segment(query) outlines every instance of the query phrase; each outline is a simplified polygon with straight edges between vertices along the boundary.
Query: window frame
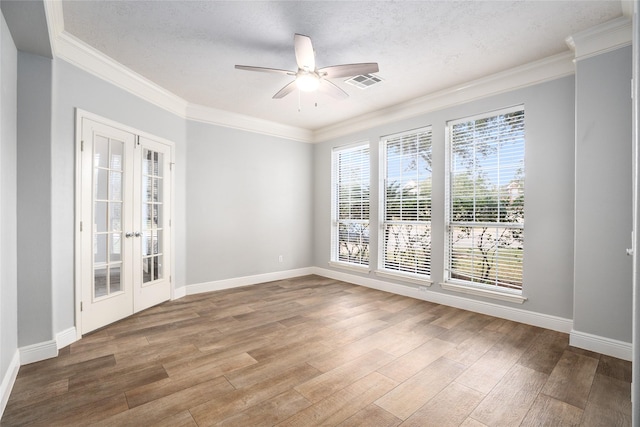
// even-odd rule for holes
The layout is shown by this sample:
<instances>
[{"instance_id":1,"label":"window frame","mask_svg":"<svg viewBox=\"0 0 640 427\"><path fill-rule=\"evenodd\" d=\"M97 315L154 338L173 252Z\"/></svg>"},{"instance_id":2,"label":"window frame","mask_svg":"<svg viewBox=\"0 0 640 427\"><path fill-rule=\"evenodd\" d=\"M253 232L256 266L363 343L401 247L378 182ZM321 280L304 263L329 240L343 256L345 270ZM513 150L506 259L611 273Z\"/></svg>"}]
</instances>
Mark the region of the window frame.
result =
<instances>
[{"instance_id":1,"label":"window frame","mask_svg":"<svg viewBox=\"0 0 640 427\"><path fill-rule=\"evenodd\" d=\"M366 224L370 233L371 228L370 224L371 216L371 149L369 141L361 141L347 145L333 147L331 153L331 245L329 266L338 267L353 270L359 272L370 272L371 254L370 236L367 245L368 249L367 260L367 264L361 263L351 262L339 259L339 246L340 238L339 233L341 220L338 215L339 193L338 171L340 155L347 152L353 152L365 149L367 157L367 166L368 170L367 181L369 193L367 202L368 206L368 217L366 220L360 219L350 219L344 220L344 223L359 224Z\"/></svg>"},{"instance_id":2,"label":"window frame","mask_svg":"<svg viewBox=\"0 0 640 427\"><path fill-rule=\"evenodd\" d=\"M514 106L447 121L445 129L445 180L444 251L444 276L441 285L443 289L475 295L493 298L516 303L523 303L526 299L523 293L524 289L524 232L525 228L524 217L521 223L494 221L485 222L481 221L452 221L452 213L453 191L452 187L454 170L452 165L453 157L453 127L459 123L476 122L480 120L510 114L521 111L523 115L523 140L522 163L524 169L526 153L526 112L524 104ZM521 269L522 277L519 290L497 285L497 278L494 284L486 284L452 277L452 226L476 228L490 226L488 227L515 229L522 233L522 265ZM522 189L523 207L526 199L523 185ZM477 212L475 208L476 196L474 191L474 216ZM489 194L501 194L493 192Z\"/></svg>"},{"instance_id":3,"label":"window frame","mask_svg":"<svg viewBox=\"0 0 640 427\"><path fill-rule=\"evenodd\" d=\"M429 274L390 268L386 265L386 251L388 246L385 232L387 225L413 225L428 226L432 231L432 217L428 221L416 219L412 220L403 219L401 220L387 220L387 214L388 208L387 199L388 165L389 161L388 150L388 145L390 141L399 139L408 136L417 135L429 132L430 153L432 156L433 148L433 125L428 125L422 127L387 135L380 138L379 171L379 186L378 245L378 267L375 273L379 276L397 280L401 280L425 286L431 286L432 282L431 277L433 270L432 258L431 254L433 249L431 245L432 240L431 231L429 236L430 246L428 261ZM433 188L428 197L431 202L431 211L433 211ZM431 169L430 178L433 179L433 172ZM420 174L416 170L416 175Z\"/></svg>"}]
</instances>

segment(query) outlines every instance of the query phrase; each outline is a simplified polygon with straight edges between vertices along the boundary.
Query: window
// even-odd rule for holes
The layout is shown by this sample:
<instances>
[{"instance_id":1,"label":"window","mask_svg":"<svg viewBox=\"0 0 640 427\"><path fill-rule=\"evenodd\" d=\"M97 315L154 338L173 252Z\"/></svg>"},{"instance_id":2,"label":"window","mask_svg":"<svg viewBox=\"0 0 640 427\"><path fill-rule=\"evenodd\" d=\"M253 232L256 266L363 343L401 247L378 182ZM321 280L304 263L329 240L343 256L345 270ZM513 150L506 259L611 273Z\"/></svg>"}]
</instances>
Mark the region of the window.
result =
<instances>
[{"instance_id":1,"label":"window","mask_svg":"<svg viewBox=\"0 0 640 427\"><path fill-rule=\"evenodd\" d=\"M521 293L523 268L524 193L525 116L523 107L519 106L490 114L448 122L448 141L447 227L448 241L446 263L448 282L474 286L504 293Z\"/></svg>"},{"instance_id":2,"label":"window","mask_svg":"<svg viewBox=\"0 0 640 427\"><path fill-rule=\"evenodd\" d=\"M381 270L421 276L426 279L431 273L431 199L432 177L431 165L432 161L432 137L431 127L385 137L382 142L382 165L384 181L383 210L381 217Z\"/></svg>"},{"instance_id":3,"label":"window","mask_svg":"<svg viewBox=\"0 0 640 427\"><path fill-rule=\"evenodd\" d=\"M332 245L332 261L369 266L369 220L370 176L369 143L346 147L334 149L332 163L333 214Z\"/></svg>"}]
</instances>

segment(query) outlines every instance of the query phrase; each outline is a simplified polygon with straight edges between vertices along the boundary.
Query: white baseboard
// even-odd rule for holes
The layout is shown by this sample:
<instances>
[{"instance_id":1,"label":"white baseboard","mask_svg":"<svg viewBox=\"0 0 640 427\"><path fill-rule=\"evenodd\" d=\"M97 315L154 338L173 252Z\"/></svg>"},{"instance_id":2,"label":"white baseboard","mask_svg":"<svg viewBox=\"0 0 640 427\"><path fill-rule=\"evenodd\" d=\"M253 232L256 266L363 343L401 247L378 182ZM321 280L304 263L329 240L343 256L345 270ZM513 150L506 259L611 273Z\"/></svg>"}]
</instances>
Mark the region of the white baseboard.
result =
<instances>
[{"instance_id":1,"label":"white baseboard","mask_svg":"<svg viewBox=\"0 0 640 427\"><path fill-rule=\"evenodd\" d=\"M181 286L181 287L173 289L171 300L176 300L181 298L187 295L187 287L185 286Z\"/></svg>"},{"instance_id":2,"label":"white baseboard","mask_svg":"<svg viewBox=\"0 0 640 427\"><path fill-rule=\"evenodd\" d=\"M56 343L57 349L63 348L77 341L77 332L75 326L67 329L56 334Z\"/></svg>"},{"instance_id":3,"label":"white baseboard","mask_svg":"<svg viewBox=\"0 0 640 427\"><path fill-rule=\"evenodd\" d=\"M54 339L49 341L43 342L19 348L21 365L25 365L47 359L57 357L58 353L58 348L57 343Z\"/></svg>"},{"instance_id":4,"label":"white baseboard","mask_svg":"<svg viewBox=\"0 0 640 427\"><path fill-rule=\"evenodd\" d=\"M421 291L420 288L408 285L401 285L379 280L317 267L313 267L312 270L314 274L363 286L410 297L488 315L561 332L568 333L572 330L573 320L559 317L496 304L428 290Z\"/></svg>"},{"instance_id":5,"label":"white baseboard","mask_svg":"<svg viewBox=\"0 0 640 427\"><path fill-rule=\"evenodd\" d=\"M570 345L599 353L618 358L629 361L632 361L632 344L630 343L603 337L583 332L572 330L570 333Z\"/></svg>"},{"instance_id":6,"label":"white baseboard","mask_svg":"<svg viewBox=\"0 0 640 427\"><path fill-rule=\"evenodd\" d=\"M250 276L227 279L196 284L186 286L186 295L191 295L201 293L252 285L267 282L292 278L306 275L313 274L314 268L310 266L309 268L305 268L268 273Z\"/></svg>"},{"instance_id":7,"label":"white baseboard","mask_svg":"<svg viewBox=\"0 0 640 427\"><path fill-rule=\"evenodd\" d=\"M17 348L14 355L0 384L0 419L3 414L7 404L14 384L17 377L20 366L20 353Z\"/></svg>"}]
</instances>

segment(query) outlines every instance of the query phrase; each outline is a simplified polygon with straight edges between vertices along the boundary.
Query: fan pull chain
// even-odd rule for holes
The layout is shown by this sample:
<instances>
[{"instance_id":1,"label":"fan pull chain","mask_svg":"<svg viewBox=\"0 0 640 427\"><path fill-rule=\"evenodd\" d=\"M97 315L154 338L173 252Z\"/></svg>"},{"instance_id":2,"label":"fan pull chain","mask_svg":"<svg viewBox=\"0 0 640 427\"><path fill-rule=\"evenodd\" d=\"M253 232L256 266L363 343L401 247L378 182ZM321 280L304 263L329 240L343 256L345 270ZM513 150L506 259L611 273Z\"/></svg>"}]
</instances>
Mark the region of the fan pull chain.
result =
<instances>
[{"instance_id":1,"label":"fan pull chain","mask_svg":"<svg viewBox=\"0 0 640 427\"><path fill-rule=\"evenodd\" d=\"M298 92L298 112L301 112L301 95L300 90L296 91Z\"/></svg>"}]
</instances>

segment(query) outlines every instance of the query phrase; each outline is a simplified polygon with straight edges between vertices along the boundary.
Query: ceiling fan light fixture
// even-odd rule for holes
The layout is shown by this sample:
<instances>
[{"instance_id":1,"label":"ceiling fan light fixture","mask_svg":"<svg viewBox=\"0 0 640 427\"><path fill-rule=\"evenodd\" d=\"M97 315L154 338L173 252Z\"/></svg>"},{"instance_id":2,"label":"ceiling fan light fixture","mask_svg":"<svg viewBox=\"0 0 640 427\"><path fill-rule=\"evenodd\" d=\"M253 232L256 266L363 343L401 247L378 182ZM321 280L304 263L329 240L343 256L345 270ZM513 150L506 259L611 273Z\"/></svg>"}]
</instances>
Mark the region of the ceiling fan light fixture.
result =
<instances>
[{"instance_id":1,"label":"ceiling fan light fixture","mask_svg":"<svg viewBox=\"0 0 640 427\"><path fill-rule=\"evenodd\" d=\"M312 92L318 89L320 82L319 77L313 74L309 73L302 74L298 74L296 78L296 85L301 91L308 92Z\"/></svg>"}]
</instances>

